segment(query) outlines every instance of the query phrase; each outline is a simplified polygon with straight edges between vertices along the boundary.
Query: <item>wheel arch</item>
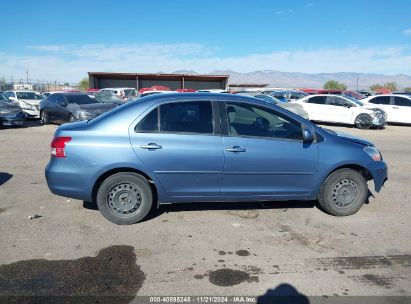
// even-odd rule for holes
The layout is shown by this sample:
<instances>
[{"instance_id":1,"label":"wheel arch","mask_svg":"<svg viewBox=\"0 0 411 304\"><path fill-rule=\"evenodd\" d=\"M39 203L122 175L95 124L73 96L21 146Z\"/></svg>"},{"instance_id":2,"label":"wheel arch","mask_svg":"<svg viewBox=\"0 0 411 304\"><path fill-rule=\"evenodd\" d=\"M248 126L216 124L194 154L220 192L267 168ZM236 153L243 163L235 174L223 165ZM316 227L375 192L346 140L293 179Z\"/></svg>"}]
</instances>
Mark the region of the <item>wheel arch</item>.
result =
<instances>
[{"instance_id":1,"label":"wheel arch","mask_svg":"<svg viewBox=\"0 0 411 304\"><path fill-rule=\"evenodd\" d=\"M364 177L366 181L373 180L373 177L370 171L365 167L361 165L357 164L353 164L347 163L349 164L344 164L337 166L329 171L328 173L323 176L320 184L317 190L316 197L318 197L320 190L323 186L325 181L330 175L338 170L343 169L352 169L360 173Z\"/></svg>"},{"instance_id":2,"label":"wheel arch","mask_svg":"<svg viewBox=\"0 0 411 304\"><path fill-rule=\"evenodd\" d=\"M96 180L93 186L92 191L92 201L96 201L97 192L100 186L103 182L106 179L114 174L119 173L124 173L126 172L139 174L140 175L147 179L148 182L152 191L154 202L157 201L157 205L159 205L158 194L158 190L154 180L147 174L144 172L135 168L129 167L116 167L118 168L113 168L102 173Z\"/></svg>"}]
</instances>

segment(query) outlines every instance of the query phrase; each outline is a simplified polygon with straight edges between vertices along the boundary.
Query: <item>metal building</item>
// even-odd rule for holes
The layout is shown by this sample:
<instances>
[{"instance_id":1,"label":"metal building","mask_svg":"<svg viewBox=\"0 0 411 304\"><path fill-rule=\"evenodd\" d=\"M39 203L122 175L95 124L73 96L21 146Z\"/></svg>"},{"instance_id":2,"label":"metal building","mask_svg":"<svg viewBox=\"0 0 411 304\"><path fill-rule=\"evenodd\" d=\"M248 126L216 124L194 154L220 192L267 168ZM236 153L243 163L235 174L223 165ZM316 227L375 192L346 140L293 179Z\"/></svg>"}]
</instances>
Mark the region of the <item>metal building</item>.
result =
<instances>
[{"instance_id":1,"label":"metal building","mask_svg":"<svg viewBox=\"0 0 411 304\"><path fill-rule=\"evenodd\" d=\"M183 74L154 74L132 73L117 73L95 72L89 72L89 85L90 89L98 89L114 87L132 87L137 89L146 88L154 86L164 86L168 87L172 90L181 89L192 89L196 90L207 89L219 89L228 90L228 75L201 75L193 74L189 75Z\"/></svg>"}]
</instances>

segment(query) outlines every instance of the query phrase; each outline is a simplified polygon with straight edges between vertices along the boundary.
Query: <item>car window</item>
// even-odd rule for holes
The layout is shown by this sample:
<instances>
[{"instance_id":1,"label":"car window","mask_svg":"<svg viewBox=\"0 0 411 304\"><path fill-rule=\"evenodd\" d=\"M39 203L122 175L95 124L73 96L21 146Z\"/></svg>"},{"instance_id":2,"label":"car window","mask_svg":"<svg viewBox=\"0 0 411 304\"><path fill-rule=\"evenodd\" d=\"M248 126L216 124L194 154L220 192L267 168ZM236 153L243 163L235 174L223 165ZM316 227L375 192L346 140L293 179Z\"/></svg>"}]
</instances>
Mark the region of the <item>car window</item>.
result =
<instances>
[{"instance_id":1,"label":"car window","mask_svg":"<svg viewBox=\"0 0 411 304\"><path fill-rule=\"evenodd\" d=\"M213 119L211 102L205 101L198 101L194 102L181 102L165 104L160 106L160 132L192 133L211 134L213 133Z\"/></svg>"},{"instance_id":2,"label":"car window","mask_svg":"<svg viewBox=\"0 0 411 304\"><path fill-rule=\"evenodd\" d=\"M4 101L6 102L9 100L2 94L0 94L0 101Z\"/></svg>"},{"instance_id":3,"label":"car window","mask_svg":"<svg viewBox=\"0 0 411 304\"><path fill-rule=\"evenodd\" d=\"M158 108L157 108L153 110L142 119L136 127L136 132L157 132L159 131L158 120Z\"/></svg>"},{"instance_id":4,"label":"car window","mask_svg":"<svg viewBox=\"0 0 411 304\"><path fill-rule=\"evenodd\" d=\"M302 140L302 131L301 126L299 123L291 121L285 117L270 110L254 106L243 104L226 104L226 111L229 129L229 134L232 136L243 136L272 138L291 139Z\"/></svg>"},{"instance_id":5,"label":"car window","mask_svg":"<svg viewBox=\"0 0 411 304\"><path fill-rule=\"evenodd\" d=\"M33 92L16 92L18 99L35 100L41 100L41 96Z\"/></svg>"},{"instance_id":6,"label":"car window","mask_svg":"<svg viewBox=\"0 0 411 304\"><path fill-rule=\"evenodd\" d=\"M350 103L342 98L335 96L328 96L326 100L326 104L327 104L335 106L339 106L343 107Z\"/></svg>"},{"instance_id":7,"label":"car window","mask_svg":"<svg viewBox=\"0 0 411 304\"><path fill-rule=\"evenodd\" d=\"M318 104L325 104L326 102L326 100L327 96L313 96L315 97L311 97L305 102L309 103Z\"/></svg>"},{"instance_id":8,"label":"car window","mask_svg":"<svg viewBox=\"0 0 411 304\"><path fill-rule=\"evenodd\" d=\"M83 94L67 94L66 97L68 103L73 104L88 104L99 103L99 101L98 100L94 98L95 99L90 98L87 94L81 95Z\"/></svg>"},{"instance_id":9,"label":"car window","mask_svg":"<svg viewBox=\"0 0 411 304\"><path fill-rule=\"evenodd\" d=\"M394 104L400 106L406 106L411 107L411 99L409 99L401 97L394 97Z\"/></svg>"},{"instance_id":10,"label":"car window","mask_svg":"<svg viewBox=\"0 0 411 304\"><path fill-rule=\"evenodd\" d=\"M377 104L381 104L386 105L390 104L390 96L378 96L374 98L369 101L370 103Z\"/></svg>"},{"instance_id":11,"label":"car window","mask_svg":"<svg viewBox=\"0 0 411 304\"><path fill-rule=\"evenodd\" d=\"M56 95L54 94L50 95L47 97L47 101L50 103L54 103L52 104L56 103Z\"/></svg>"}]
</instances>

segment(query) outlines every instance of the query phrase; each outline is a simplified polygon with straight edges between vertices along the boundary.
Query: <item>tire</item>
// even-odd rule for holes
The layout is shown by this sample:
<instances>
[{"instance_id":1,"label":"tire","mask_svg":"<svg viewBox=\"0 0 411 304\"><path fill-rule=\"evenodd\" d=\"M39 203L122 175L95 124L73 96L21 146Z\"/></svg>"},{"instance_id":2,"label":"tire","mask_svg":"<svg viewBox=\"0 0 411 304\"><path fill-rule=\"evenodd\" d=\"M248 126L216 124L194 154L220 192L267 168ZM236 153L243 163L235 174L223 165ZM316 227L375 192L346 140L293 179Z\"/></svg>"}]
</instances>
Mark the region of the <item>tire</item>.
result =
<instances>
[{"instance_id":1,"label":"tire","mask_svg":"<svg viewBox=\"0 0 411 304\"><path fill-rule=\"evenodd\" d=\"M113 223L120 225L129 225L139 222L145 218L151 209L153 201L153 195L148 181L140 175L135 173L124 172L112 175L102 182L97 193L96 199L99 210L104 217Z\"/></svg>"},{"instance_id":2,"label":"tire","mask_svg":"<svg viewBox=\"0 0 411 304\"><path fill-rule=\"evenodd\" d=\"M72 123L77 121L77 119L72 115L70 115L69 118L69 122Z\"/></svg>"},{"instance_id":3,"label":"tire","mask_svg":"<svg viewBox=\"0 0 411 304\"><path fill-rule=\"evenodd\" d=\"M354 124L357 128L362 129L368 129L371 127L372 123L372 119L370 115L365 113L362 113L357 116L354 122Z\"/></svg>"},{"instance_id":4,"label":"tire","mask_svg":"<svg viewBox=\"0 0 411 304\"><path fill-rule=\"evenodd\" d=\"M328 213L335 216L347 216L356 213L362 206L367 199L368 191L367 183L362 174L352 169L344 168L331 173L322 184L318 198L320 206Z\"/></svg>"},{"instance_id":5,"label":"tire","mask_svg":"<svg viewBox=\"0 0 411 304\"><path fill-rule=\"evenodd\" d=\"M47 112L43 110L42 112L41 110L40 116L40 120L41 124L45 125L50 124L50 120L49 119L48 114Z\"/></svg>"}]
</instances>

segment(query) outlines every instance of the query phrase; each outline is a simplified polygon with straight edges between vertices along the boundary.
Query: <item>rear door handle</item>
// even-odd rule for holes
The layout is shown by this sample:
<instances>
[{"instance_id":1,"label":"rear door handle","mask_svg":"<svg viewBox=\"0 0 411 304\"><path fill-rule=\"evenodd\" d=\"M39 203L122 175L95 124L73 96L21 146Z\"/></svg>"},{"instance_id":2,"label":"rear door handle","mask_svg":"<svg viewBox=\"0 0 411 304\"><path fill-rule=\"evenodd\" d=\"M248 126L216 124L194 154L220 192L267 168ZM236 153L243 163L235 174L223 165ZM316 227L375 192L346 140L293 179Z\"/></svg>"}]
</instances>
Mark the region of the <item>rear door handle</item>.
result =
<instances>
[{"instance_id":1,"label":"rear door handle","mask_svg":"<svg viewBox=\"0 0 411 304\"><path fill-rule=\"evenodd\" d=\"M394 109L398 109L398 107L391 107Z\"/></svg>"},{"instance_id":2,"label":"rear door handle","mask_svg":"<svg viewBox=\"0 0 411 304\"><path fill-rule=\"evenodd\" d=\"M229 152L234 152L232 153L239 152L246 152L246 149L239 146L234 146L231 148L227 148L226 151Z\"/></svg>"},{"instance_id":3,"label":"rear door handle","mask_svg":"<svg viewBox=\"0 0 411 304\"><path fill-rule=\"evenodd\" d=\"M160 145L155 144L157 143L150 143L146 145L141 145L140 148L144 149L153 150L162 149L162 146Z\"/></svg>"}]
</instances>

